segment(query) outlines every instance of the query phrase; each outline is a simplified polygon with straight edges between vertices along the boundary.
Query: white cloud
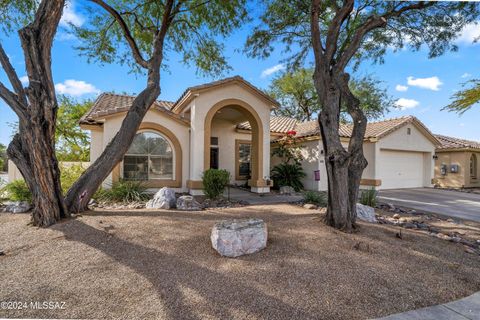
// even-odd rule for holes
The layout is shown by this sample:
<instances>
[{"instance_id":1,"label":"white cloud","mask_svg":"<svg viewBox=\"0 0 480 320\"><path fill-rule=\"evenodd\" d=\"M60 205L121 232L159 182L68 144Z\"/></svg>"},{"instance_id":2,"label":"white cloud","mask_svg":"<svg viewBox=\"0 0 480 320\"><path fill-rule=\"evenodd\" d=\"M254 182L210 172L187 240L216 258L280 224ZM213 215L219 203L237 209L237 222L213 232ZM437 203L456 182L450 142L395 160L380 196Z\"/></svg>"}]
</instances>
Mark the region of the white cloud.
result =
<instances>
[{"instance_id":1,"label":"white cloud","mask_svg":"<svg viewBox=\"0 0 480 320\"><path fill-rule=\"evenodd\" d=\"M480 23L476 22L478 23L471 23L466 25L462 31L460 35L455 41L459 44L465 44L469 45L473 44L476 39L480 38Z\"/></svg>"},{"instance_id":2,"label":"white cloud","mask_svg":"<svg viewBox=\"0 0 480 320\"><path fill-rule=\"evenodd\" d=\"M469 73L465 73L460 77L463 78L467 78L473 76Z\"/></svg>"},{"instance_id":3,"label":"white cloud","mask_svg":"<svg viewBox=\"0 0 480 320\"><path fill-rule=\"evenodd\" d=\"M55 84L56 91L60 94L66 94L74 96L80 96L85 94L100 93L100 91L95 86L84 81L80 81L71 79L63 81L63 83L59 83Z\"/></svg>"},{"instance_id":4,"label":"white cloud","mask_svg":"<svg viewBox=\"0 0 480 320\"><path fill-rule=\"evenodd\" d=\"M439 86L443 84L438 77L434 76L429 78L415 78L411 76L407 78L407 81L408 85L426 89L429 89L434 91L438 91L440 90Z\"/></svg>"},{"instance_id":5,"label":"white cloud","mask_svg":"<svg viewBox=\"0 0 480 320\"><path fill-rule=\"evenodd\" d=\"M404 110L413 108L417 107L420 103L417 101L412 99L400 98L395 103L395 104L400 110Z\"/></svg>"},{"instance_id":6,"label":"white cloud","mask_svg":"<svg viewBox=\"0 0 480 320\"><path fill-rule=\"evenodd\" d=\"M73 0L71 0L66 2L60 22L61 26L67 27L71 24L78 27L82 25L83 24L85 20L82 16L75 12L75 4Z\"/></svg>"},{"instance_id":7,"label":"white cloud","mask_svg":"<svg viewBox=\"0 0 480 320\"><path fill-rule=\"evenodd\" d=\"M277 72L285 69L285 65L281 64L278 64L270 68L266 69L262 71L261 76L263 78L267 77Z\"/></svg>"},{"instance_id":8,"label":"white cloud","mask_svg":"<svg viewBox=\"0 0 480 320\"><path fill-rule=\"evenodd\" d=\"M406 86L398 84L399 85L396 85L395 89L400 92L404 92L408 90L408 86Z\"/></svg>"},{"instance_id":9,"label":"white cloud","mask_svg":"<svg viewBox=\"0 0 480 320\"><path fill-rule=\"evenodd\" d=\"M19 79L23 85L28 85L29 83L28 75L27 77L26 75L19 78Z\"/></svg>"}]
</instances>

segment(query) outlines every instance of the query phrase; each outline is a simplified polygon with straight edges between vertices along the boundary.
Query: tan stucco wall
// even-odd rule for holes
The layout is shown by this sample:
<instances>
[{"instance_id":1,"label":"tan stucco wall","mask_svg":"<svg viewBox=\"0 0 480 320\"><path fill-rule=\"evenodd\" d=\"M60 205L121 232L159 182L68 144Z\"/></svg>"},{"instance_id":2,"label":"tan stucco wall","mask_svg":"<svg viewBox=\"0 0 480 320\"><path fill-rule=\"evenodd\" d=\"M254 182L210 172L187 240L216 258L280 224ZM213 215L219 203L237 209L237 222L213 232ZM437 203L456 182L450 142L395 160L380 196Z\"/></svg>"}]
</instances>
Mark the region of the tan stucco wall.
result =
<instances>
[{"instance_id":1,"label":"tan stucco wall","mask_svg":"<svg viewBox=\"0 0 480 320\"><path fill-rule=\"evenodd\" d=\"M480 176L476 179L471 179L470 174L470 157L473 152L465 151L442 151L441 150L437 151L437 158L435 161L435 182L438 186L443 187L459 188L480 187ZM459 167L459 173L450 173L450 166L456 163ZM441 175L441 168L442 164L448 165L446 175ZM477 158L477 165L480 173L480 152L476 152Z\"/></svg>"},{"instance_id":2,"label":"tan stucco wall","mask_svg":"<svg viewBox=\"0 0 480 320\"><path fill-rule=\"evenodd\" d=\"M180 144L182 149L182 188L173 188L177 191L181 191L182 192L187 191L186 186L186 180L188 179L189 165L189 128L186 126L160 112L149 110L143 119L143 123L148 122L157 123L174 133ZM100 143L93 140L102 139L102 148L108 144L120 128L125 114L122 114L110 117L105 122L103 126L103 135L94 136L92 131L92 142L95 146L95 150L98 150ZM112 174L110 174L104 182L104 187L108 187L112 182ZM123 161L120 164L120 176L123 177ZM93 157L98 157L99 153L97 153L91 158L93 161Z\"/></svg>"},{"instance_id":3,"label":"tan stucco wall","mask_svg":"<svg viewBox=\"0 0 480 320\"><path fill-rule=\"evenodd\" d=\"M236 124L229 121L214 118L212 122L212 128L211 133L212 137L218 137L219 157L219 169L224 169L230 172L231 179L232 183L245 184L245 180L236 180L235 175L236 165L235 158L237 151L235 148L235 139L251 141L251 134L236 132Z\"/></svg>"},{"instance_id":4,"label":"tan stucco wall","mask_svg":"<svg viewBox=\"0 0 480 320\"><path fill-rule=\"evenodd\" d=\"M237 84L233 83L217 88L214 90L202 92L192 100L186 108L191 114L191 142L190 146L191 162L189 173L191 180L200 180L204 169L204 151L205 119L211 107L218 104L222 103L222 101L235 99L242 101L250 106L255 110L262 122L263 137L270 137L269 119L270 119L271 106L261 99L256 95ZM263 169L263 176L269 176L270 166L270 139L263 139L263 156L259 162Z\"/></svg>"},{"instance_id":5,"label":"tan stucco wall","mask_svg":"<svg viewBox=\"0 0 480 320\"><path fill-rule=\"evenodd\" d=\"M413 157L407 153L412 152L420 153L418 158L422 157L423 161L423 172L422 176L423 183L422 187L431 187L434 174L434 164L433 155L435 151L435 144L413 124L409 124L398 129L379 140L376 144L376 160L375 173L376 179L384 180L392 176L392 168L398 167L400 172L402 168L408 169L408 165L412 165L408 162ZM392 159L389 155L389 151L400 151L405 152L403 157L400 153L397 153L398 156ZM402 184L400 179L396 187L401 188L407 186ZM409 127L411 131L411 135L406 134ZM395 164L390 162L395 160ZM379 188L382 189L382 184Z\"/></svg>"}]
</instances>

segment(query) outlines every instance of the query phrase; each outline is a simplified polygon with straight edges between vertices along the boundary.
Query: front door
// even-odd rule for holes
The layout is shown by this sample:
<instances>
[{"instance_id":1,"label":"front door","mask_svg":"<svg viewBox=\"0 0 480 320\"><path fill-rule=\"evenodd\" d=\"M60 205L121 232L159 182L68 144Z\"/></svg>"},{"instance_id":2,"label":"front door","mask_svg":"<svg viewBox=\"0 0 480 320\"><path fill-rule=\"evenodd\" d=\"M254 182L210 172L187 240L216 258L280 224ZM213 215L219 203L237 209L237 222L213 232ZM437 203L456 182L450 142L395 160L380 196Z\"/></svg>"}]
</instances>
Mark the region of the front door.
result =
<instances>
[{"instance_id":1,"label":"front door","mask_svg":"<svg viewBox=\"0 0 480 320\"><path fill-rule=\"evenodd\" d=\"M218 147L211 147L210 150L210 168L213 169L218 169L219 167L219 151Z\"/></svg>"}]
</instances>

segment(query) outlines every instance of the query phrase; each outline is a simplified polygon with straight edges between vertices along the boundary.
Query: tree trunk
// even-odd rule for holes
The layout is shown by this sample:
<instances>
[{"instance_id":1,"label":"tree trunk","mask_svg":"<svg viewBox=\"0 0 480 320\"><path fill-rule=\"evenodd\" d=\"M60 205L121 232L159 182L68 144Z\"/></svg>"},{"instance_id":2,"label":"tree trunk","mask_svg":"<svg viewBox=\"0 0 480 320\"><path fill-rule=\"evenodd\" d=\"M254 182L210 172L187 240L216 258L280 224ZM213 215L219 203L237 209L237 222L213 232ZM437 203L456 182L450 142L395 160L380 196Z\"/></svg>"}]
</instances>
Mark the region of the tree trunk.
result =
<instances>
[{"instance_id":1,"label":"tree trunk","mask_svg":"<svg viewBox=\"0 0 480 320\"><path fill-rule=\"evenodd\" d=\"M159 81L154 84L150 85L135 98L130 109L122 123L121 127L117 133L107 146L101 155L81 176L72 186L67 193L65 200L66 205L70 212L81 212L88 209L88 203L92 196L115 167L120 162L130 146L145 115L149 108L155 101L160 93Z\"/></svg>"},{"instance_id":2,"label":"tree trunk","mask_svg":"<svg viewBox=\"0 0 480 320\"><path fill-rule=\"evenodd\" d=\"M30 83L26 91L18 83L16 74L7 59L3 59L2 64L15 88L17 94L15 99L11 100L14 109L19 116L19 132L14 137L7 150L9 156L21 172L32 194L32 202L33 206L32 221L35 226L46 227L53 224L62 218L69 216L64 204L60 180L60 172L55 153L55 127L56 123L57 103L51 70L51 47L64 6L64 0L46 0L40 3L33 22L19 31L20 38L25 58L25 64Z\"/></svg>"}]
</instances>

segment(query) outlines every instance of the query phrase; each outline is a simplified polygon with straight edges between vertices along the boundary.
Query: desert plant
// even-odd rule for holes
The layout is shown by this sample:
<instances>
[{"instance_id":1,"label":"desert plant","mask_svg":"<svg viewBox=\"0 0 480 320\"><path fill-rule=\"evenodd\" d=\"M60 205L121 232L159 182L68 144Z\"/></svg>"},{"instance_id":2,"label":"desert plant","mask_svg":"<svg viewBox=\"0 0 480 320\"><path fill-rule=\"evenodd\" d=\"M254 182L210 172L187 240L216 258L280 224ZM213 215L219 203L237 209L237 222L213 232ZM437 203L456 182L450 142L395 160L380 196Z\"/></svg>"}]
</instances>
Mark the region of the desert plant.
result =
<instances>
[{"instance_id":1,"label":"desert plant","mask_svg":"<svg viewBox=\"0 0 480 320\"><path fill-rule=\"evenodd\" d=\"M377 198L378 192L373 188L366 190L361 190L360 193L359 202L364 205L370 206L371 207L375 207L377 203Z\"/></svg>"},{"instance_id":2,"label":"desert plant","mask_svg":"<svg viewBox=\"0 0 480 320\"><path fill-rule=\"evenodd\" d=\"M31 192L30 191L25 181L23 180L16 180L7 184L6 184L3 190L9 200L14 201L26 201L31 202L32 198Z\"/></svg>"},{"instance_id":3,"label":"desert plant","mask_svg":"<svg viewBox=\"0 0 480 320\"><path fill-rule=\"evenodd\" d=\"M301 165L296 162L292 163L282 163L274 166L271 172L271 176L274 182L275 187L288 186L293 187L295 191L299 191L303 189L303 185L301 179L306 176Z\"/></svg>"},{"instance_id":4,"label":"desert plant","mask_svg":"<svg viewBox=\"0 0 480 320\"><path fill-rule=\"evenodd\" d=\"M304 199L305 203L308 203L317 205L321 207L326 207L328 203L327 195L326 192L308 191L307 190L304 194Z\"/></svg>"},{"instance_id":5,"label":"desert plant","mask_svg":"<svg viewBox=\"0 0 480 320\"><path fill-rule=\"evenodd\" d=\"M78 164L77 164L72 165L67 167L63 167L60 169L61 173L60 179L63 192L66 193L73 184L81 175L85 170L82 166Z\"/></svg>"},{"instance_id":6,"label":"desert plant","mask_svg":"<svg viewBox=\"0 0 480 320\"><path fill-rule=\"evenodd\" d=\"M145 185L141 182L137 181L119 180L118 182L114 182L111 186L111 188L99 189L95 194L94 198L101 201L105 201L126 202L124 203L139 201L143 201L148 200L150 196Z\"/></svg>"},{"instance_id":7,"label":"desert plant","mask_svg":"<svg viewBox=\"0 0 480 320\"><path fill-rule=\"evenodd\" d=\"M203 190L206 196L211 199L215 199L223 193L228 184L230 180L230 174L228 171L221 169L207 169L203 174L202 178L203 186Z\"/></svg>"}]
</instances>

